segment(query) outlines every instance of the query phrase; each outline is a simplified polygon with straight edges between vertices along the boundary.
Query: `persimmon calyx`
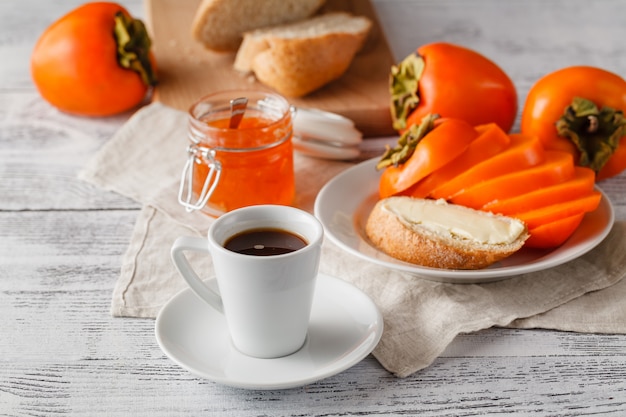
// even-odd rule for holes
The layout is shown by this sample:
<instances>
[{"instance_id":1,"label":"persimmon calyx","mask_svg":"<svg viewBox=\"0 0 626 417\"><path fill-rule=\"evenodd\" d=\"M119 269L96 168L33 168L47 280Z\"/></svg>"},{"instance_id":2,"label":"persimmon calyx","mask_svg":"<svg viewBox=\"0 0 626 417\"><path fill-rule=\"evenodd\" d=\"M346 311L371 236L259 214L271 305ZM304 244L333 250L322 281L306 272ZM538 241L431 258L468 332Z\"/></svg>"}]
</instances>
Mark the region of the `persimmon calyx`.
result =
<instances>
[{"instance_id":1,"label":"persimmon calyx","mask_svg":"<svg viewBox=\"0 0 626 417\"><path fill-rule=\"evenodd\" d=\"M156 85L157 81L156 75L149 57L149 53L151 45L151 41L144 24L141 20L135 19L121 12L117 12L114 18L115 23L114 30L114 34L117 45L117 58L118 62L123 68L130 69L137 72L141 77L145 85L150 86Z\"/></svg>"},{"instance_id":2,"label":"persimmon calyx","mask_svg":"<svg viewBox=\"0 0 626 417\"><path fill-rule=\"evenodd\" d=\"M626 120L621 110L617 110L610 107L604 107L600 109L591 101L580 97L575 97L570 105L566 109L563 116L556 123L558 134L571 140L580 152L579 165L590 168L598 173L616 150L622 137L626 135Z\"/></svg>"},{"instance_id":3,"label":"persimmon calyx","mask_svg":"<svg viewBox=\"0 0 626 417\"><path fill-rule=\"evenodd\" d=\"M376 166L377 171L392 165L397 166L405 162L411 157L420 141L434 128L435 120L439 118L439 115L433 114L429 114L424 117L419 125L413 125L401 135L396 145L393 149L387 144L385 152Z\"/></svg>"},{"instance_id":4,"label":"persimmon calyx","mask_svg":"<svg viewBox=\"0 0 626 417\"><path fill-rule=\"evenodd\" d=\"M424 59L415 53L411 53L402 62L397 65L392 66L391 70L389 87L391 96L391 104L390 108L391 112L393 126L397 131L406 128L406 120L410 113L419 103L418 89L419 81L423 73L425 66Z\"/></svg>"}]
</instances>

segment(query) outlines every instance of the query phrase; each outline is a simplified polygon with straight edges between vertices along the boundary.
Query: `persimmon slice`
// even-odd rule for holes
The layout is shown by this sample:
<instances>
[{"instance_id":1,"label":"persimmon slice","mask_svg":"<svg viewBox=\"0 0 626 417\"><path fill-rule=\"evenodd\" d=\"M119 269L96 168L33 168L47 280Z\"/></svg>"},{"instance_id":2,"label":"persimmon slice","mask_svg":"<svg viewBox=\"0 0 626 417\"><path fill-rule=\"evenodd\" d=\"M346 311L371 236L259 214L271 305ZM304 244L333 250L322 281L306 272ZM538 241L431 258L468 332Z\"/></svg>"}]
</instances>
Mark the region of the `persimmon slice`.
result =
<instances>
[{"instance_id":1,"label":"persimmon slice","mask_svg":"<svg viewBox=\"0 0 626 417\"><path fill-rule=\"evenodd\" d=\"M539 139L533 136L517 134L510 134L511 143L507 149L492 157L468 169L435 189L431 192L430 197L438 199L442 198L447 200L456 194L465 189L492 178L513 172L522 170L541 163L545 157L545 151Z\"/></svg>"},{"instance_id":2,"label":"persimmon slice","mask_svg":"<svg viewBox=\"0 0 626 417\"><path fill-rule=\"evenodd\" d=\"M566 217L537 227L529 230L529 237L525 243L525 247L536 248L552 248L562 245L574 232L583 220L585 213L579 213L572 216Z\"/></svg>"},{"instance_id":3,"label":"persimmon slice","mask_svg":"<svg viewBox=\"0 0 626 417\"><path fill-rule=\"evenodd\" d=\"M443 184L479 163L500 153L510 144L510 138L496 123L474 127L478 135L469 145L463 153L406 190L401 194L419 198L424 198L428 196L432 190Z\"/></svg>"},{"instance_id":4,"label":"persimmon slice","mask_svg":"<svg viewBox=\"0 0 626 417\"><path fill-rule=\"evenodd\" d=\"M477 209L490 202L513 197L545 187L564 182L572 178L575 174L573 157L570 153L555 151L546 151L545 160L541 163L526 169L495 177L460 191L449 200L453 203Z\"/></svg>"},{"instance_id":5,"label":"persimmon slice","mask_svg":"<svg viewBox=\"0 0 626 417\"><path fill-rule=\"evenodd\" d=\"M546 187L542 187L536 190L509 198L489 202L481 207L482 210L505 215L512 215L519 213L562 202L579 198L592 193L595 183L595 174L591 169L584 167L576 166L574 169L574 177L565 182Z\"/></svg>"},{"instance_id":6,"label":"persimmon slice","mask_svg":"<svg viewBox=\"0 0 626 417\"><path fill-rule=\"evenodd\" d=\"M397 166L388 166L382 173L379 185L379 194L382 199L404 191L434 171L443 166L461 154L478 135L474 128L466 122L456 119L441 119L434 128L422 138L407 161Z\"/></svg>"},{"instance_id":7,"label":"persimmon slice","mask_svg":"<svg viewBox=\"0 0 626 417\"><path fill-rule=\"evenodd\" d=\"M573 216L577 214L594 211L598 206L602 197L600 192L594 191L589 195L576 199L547 206L537 209L521 213L515 214L514 217L518 218L526 223L529 230L551 223L564 218Z\"/></svg>"}]
</instances>

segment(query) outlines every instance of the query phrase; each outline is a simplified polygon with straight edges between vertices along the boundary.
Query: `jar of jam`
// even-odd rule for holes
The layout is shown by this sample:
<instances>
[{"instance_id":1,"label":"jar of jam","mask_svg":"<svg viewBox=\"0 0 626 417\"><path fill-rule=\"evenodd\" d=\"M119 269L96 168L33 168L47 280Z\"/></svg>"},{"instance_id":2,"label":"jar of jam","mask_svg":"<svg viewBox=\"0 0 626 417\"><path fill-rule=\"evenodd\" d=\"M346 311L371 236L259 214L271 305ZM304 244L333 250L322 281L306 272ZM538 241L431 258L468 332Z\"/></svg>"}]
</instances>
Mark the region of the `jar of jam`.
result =
<instances>
[{"instance_id":1,"label":"jar of jam","mask_svg":"<svg viewBox=\"0 0 626 417\"><path fill-rule=\"evenodd\" d=\"M188 158L182 174L178 200L189 211L200 210L208 215L217 216L240 207L262 204L290 205L293 201L295 192L292 137L292 108L284 98L276 94L257 91L233 90L212 94L204 97L190 107L189 114L188 131L190 143L188 147Z\"/></svg>"}]
</instances>

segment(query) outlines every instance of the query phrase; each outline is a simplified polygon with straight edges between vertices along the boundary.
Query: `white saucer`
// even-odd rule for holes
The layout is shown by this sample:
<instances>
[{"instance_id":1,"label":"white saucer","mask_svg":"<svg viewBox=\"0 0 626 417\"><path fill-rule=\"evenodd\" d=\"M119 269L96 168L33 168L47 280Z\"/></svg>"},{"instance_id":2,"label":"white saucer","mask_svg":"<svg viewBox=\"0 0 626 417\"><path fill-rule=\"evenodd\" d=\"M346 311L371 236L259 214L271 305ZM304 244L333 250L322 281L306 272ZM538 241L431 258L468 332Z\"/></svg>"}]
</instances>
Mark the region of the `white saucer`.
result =
<instances>
[{"instance_id":1,"label":"white saucer","mask_svg":"<svg viewBox=\"0 0 626 417\"><path fill-rule=\"evenodd\" d=\"M380 312L368 296L351 284L321 273L318 278L307 339L304 346L295 354L275 359L259 359L244 355L235 349L230 340L224 317L199 299L189 288L177 294L161 309L156 320L155 332L157 341L164 353L177 364L196 375L229 386L251 389L286 389L305 385L336 374L358 363L374 349L382 335L383 321Z\"/></svg>"}]
</instances>

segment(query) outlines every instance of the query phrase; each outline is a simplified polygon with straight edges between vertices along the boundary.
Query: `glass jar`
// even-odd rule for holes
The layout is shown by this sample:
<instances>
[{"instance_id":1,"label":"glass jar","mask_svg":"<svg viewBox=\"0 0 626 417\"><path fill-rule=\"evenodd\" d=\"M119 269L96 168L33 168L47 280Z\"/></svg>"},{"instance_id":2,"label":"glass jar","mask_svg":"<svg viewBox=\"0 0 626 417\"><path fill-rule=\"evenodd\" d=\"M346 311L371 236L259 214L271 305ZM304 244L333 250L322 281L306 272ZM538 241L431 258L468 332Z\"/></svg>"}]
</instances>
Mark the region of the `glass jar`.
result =
<instances>
[{"instance_id":1,"label":"glass jar","mask_svg":"<svg viewBox=\"0 0 626 417\"><path fill-rule=\"evenodd\" d=\"M292 108L284 98L276 94L258 91L232 90L212 94L204 97L190 107L188 129L190 143L188 147L188 160L183 169L178 200L189 211L200 210L208 215L217 216L240 207L262 204L290 205L293 201L295 192L292 137ZM247 97L247 107L237 127L229 127L233 112L231 100Z\"/></svg>"}]
</instances>

